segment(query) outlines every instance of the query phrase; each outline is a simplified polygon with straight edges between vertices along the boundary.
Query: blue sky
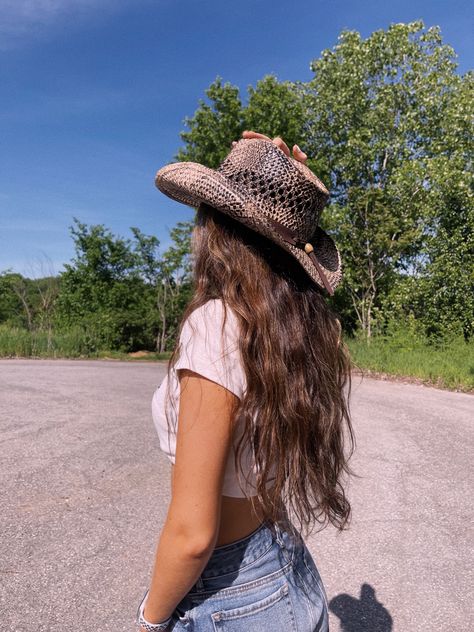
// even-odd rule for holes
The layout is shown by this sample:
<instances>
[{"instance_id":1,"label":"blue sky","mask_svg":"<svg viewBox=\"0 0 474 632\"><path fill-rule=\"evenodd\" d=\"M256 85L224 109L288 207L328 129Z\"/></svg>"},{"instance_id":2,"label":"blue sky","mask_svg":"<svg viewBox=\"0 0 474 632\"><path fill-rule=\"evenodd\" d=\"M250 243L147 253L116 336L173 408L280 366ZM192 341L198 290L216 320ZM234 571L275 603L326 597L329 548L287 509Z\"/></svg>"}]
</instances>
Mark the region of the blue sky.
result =
<instances>
[{"instance_id":1,"label":"blue sky","mask_svg":"<svg viewBox=\"0 0 474 632\"><path fill-rule=\"evenodd\" d=\"M324 49L334 45L342 28L356 29L364 36L393 22L407 22L421 18L427 26L440 25L445 41L457 51L460 73L472 67L473 48L470 3L463 0L401 0L397 2L350 0L314 1L244 0L237 2L182 0L0 0L0 77L2 89L0 109L0 272L8 268L32 278L58 272L75 254L69 229L73 216L87 224L103 224L118 236L131 237L130 226L138 226L144 233L157 235L164 250L169 244L169 230L178 221L192 219L193 210L167 198L154 187L155 170L171 161L182 143L178 132L184 130L184 117L193 115L205 90L218 75L240 88L243 102L247 97L247 87L271 72L281 80L310 80L309 64Z\"/></svg>"}]
</instances>

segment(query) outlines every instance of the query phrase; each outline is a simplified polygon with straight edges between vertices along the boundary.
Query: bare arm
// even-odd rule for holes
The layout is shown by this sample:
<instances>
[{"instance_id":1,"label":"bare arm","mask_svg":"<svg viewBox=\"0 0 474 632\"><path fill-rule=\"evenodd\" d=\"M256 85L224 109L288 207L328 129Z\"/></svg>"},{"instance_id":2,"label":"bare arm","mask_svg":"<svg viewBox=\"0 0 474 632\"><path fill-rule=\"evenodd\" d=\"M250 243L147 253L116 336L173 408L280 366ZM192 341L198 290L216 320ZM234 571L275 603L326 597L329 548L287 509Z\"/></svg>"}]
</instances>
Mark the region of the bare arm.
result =
<instances>
[{"instance_id":1,"label":"bare arm","mask_svg":"<svg viewBox=\"0 0 474 632\"><path fill-rule=\"evenodd\" d=\"M145 618L151 622L158 622L166 620L197 580L214 549L217 538L220 520L222 485L232 432L231 423L231 408L239 399L224 387L188 369L179 369L181 395L180 396L175 466L172 487L172 497L163 529L157 547L153 573L144 613Z\"/></svg>"}]
</instances>

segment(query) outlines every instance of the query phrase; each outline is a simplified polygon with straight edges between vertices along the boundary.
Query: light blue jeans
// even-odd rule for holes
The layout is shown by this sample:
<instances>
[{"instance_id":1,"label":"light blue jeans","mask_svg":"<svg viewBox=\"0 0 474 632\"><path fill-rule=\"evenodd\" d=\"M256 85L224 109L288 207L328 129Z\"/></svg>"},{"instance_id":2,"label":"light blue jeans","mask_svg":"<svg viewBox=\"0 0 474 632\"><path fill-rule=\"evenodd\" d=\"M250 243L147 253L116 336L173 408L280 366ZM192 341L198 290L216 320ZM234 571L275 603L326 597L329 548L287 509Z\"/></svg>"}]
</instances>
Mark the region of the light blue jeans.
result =
<instances>
[{"instance_id":1,"label":"light blue jeans","mask_svg":"<svg viewBox=\"0 0 474 632\"><path fill-rule=\"evenodd\" d=\"M197 581L175 610L168 630L179 632L329 632L327 599L320 575L313 559L303 540L294 528L283 528L277 524L266 521L247 537L223 546L216 547Z\"/></svg>"}]
</instances>

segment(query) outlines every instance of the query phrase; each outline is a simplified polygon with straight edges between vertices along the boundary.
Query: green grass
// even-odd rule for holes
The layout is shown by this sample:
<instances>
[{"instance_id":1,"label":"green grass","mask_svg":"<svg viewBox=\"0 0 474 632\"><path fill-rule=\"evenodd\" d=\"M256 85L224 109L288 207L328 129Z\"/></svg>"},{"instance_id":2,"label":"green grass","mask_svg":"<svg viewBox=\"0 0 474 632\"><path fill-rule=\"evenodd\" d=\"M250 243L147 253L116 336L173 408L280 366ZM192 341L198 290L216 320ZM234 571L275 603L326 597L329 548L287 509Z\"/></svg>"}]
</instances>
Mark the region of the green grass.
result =
<instances>
[{"instance_id":1,"label":"green grass","mask_svg":"<svg viewBox=\"0 0 474 632\"><path fill-rule=\"evenodd\" d=\"M416 378L439 387L467 391L474 391L474 340L467 344L461 337L436 345L428 343L408 331L400 331L388 336L373 337L369 345L361 338L345 338L355 366L363 370L391 375ZM141 355L134 356L125 352L98 349L94 341L83 330L77 329L63 334L42 332L31 333L26 330L0 324L0 357L9 358L17 357L56 358L91 358L127 361L165 361L171 356L169 352L160 354L152 352Z\"/></svg>"},{"instance_id":2,"label":"green grass","mask_svg":"<svg viewBox=\"0 0 474 632\"><path fill-rule=\"evenodd\" d=\"M347 338L346 342L350 350L355 365L364 370L368 370L391 375L413 377L442 388L447 388L471 392L474 388L474 341L467 343L461 338L434 345L407 335L405 337L398 335L391 337L383 337L373 338L369 345L363 340L355 338Z\"/></svg>"},{"instance_id":3,"label":"green grass","mask_svg":"<svg viewBox=\"0 0 474 632\"><path fill-rule=\"evenodd\" d=\"M65 333L54 333L50 335L46 332L30 332L25 329L10 327L0 323L0 357L7 358L86 358L111 359L133 361L155 361L168 359L169 353L158 353L150 352L141 357L134 357L126 352L105 350L98 348L94 340L85 332L79 328Z\"/></svg>"}]
</instances>

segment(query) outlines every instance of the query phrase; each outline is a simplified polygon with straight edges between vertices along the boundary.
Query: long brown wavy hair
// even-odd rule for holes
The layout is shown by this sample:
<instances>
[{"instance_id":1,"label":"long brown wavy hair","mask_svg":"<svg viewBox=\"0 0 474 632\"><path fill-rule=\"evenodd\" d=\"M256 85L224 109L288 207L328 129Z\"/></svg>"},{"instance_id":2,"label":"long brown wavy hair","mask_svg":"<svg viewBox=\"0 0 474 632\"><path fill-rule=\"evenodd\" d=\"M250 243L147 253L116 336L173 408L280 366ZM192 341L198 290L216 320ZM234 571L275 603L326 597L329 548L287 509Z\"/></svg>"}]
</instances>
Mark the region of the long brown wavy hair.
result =
<instances>
[{"instance_id":1,"label":"long brown wavy hair","mask_svg":"<svg viewBox=\"0 0 474 632\"><path fill-rule=\"evenodd\" d=\"M245 440L251 440L257 468L256 495L252 499L254 511L263 519L279 522L290 512L299 524L299 531L309 535L317 522L322 528L330 522L340 530L347 528L352 510L344 490L343 478L353 473L348 464L355 442L349 409L351 382L351 358L342 337L340 321L328 304L322 290L312 281L294 257L270 240L203 202L197 210L192 238L193 294L184 311L178 330L177 340L168 365L170 372L179 354L179 337L184 322L191 312L211 299L221 299L224 305L224 324L226 320L226 307L231 307L239 321L239 346L248 387L232 411L232 421L242 423L245 431L235 448L235 468L240 467L240 455ZM274 485L269 490L267 484L274 476Z\"/></svg>"}]
</instances>

